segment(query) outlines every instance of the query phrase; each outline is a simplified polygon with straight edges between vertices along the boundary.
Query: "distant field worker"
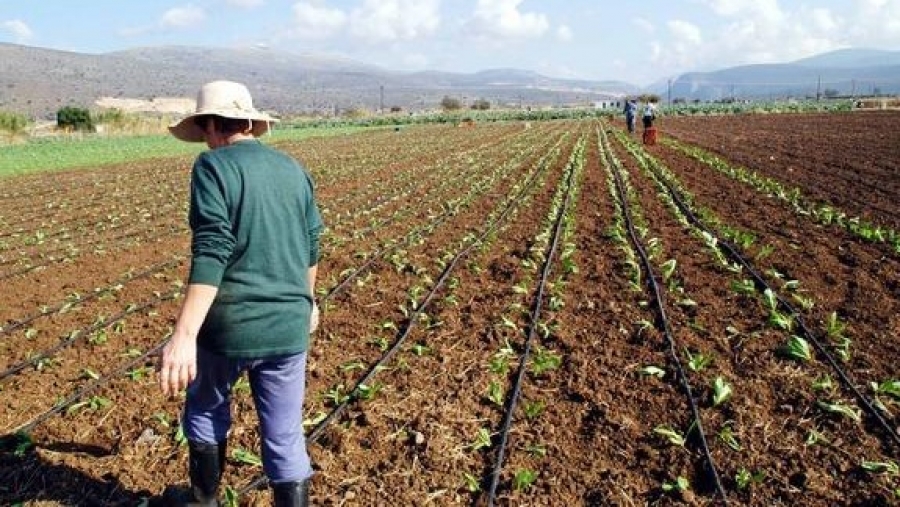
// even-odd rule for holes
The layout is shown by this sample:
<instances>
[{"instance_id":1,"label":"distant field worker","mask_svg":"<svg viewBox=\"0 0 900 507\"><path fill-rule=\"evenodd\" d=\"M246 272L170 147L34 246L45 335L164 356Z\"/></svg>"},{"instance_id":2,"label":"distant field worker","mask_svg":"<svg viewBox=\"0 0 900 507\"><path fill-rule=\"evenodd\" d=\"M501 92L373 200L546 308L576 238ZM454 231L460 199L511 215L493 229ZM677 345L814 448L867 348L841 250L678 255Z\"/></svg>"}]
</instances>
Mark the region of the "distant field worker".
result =
<instances>
[{"instance_id":1,"label":"distant field worker","mask_svg":"<svg viewBox=\"0 0 900 507\"><path fill-rule=\"evenodd\" d=\"M638 107L635 99L631 98L626 100L624 108L624 113L626 121L628 131L631 135L635 132L635 128L637 111Z\"/></svg>"},{"instance_id":2,"label":"distant field worker","mask_svg":"<svg viewBox=\"0 0 900 507\"><path fill-rule=\"evenodd\" d=\"M656 105L649 99L644 106L642 114L642 121L644 129L648 129L652 127L657 114Z\"/></svg>"},{"instance_id":3,"label":"distant field worker","mask_svg":"<svg viewBox=\"0 0 900 507\"><path fill-rule=\"evenodd\" d=\"M645 145L652 145L656 144L657 136L657 131L653 124L657 114L656 107L652 100L648 100L643 108L642 119L644 129L643 133L642 140Z\"/></svg>"},{"instance_id":4,"label":"distant field worker","mask_svg":"<svg viewBox=\"0 0 900 507\"><path fill-rule=\"evenodd\" d=\"M242 83L215 81L201 86L195 112L169 128L177 139L189 142L205 142L209 149L196 157L191 174L189 220L192 231L192 260L186 292L172 336L161 352L159 379L162 392L170 397L187 388L182 423L188 441L191 493L183 501L190 505L216 505L225 462L228 433L231 425L230 398L232 387L243 371L247 371L260 426L263 467L274 491L274 506L308 506L309 482L313 474L303 432L302 419L309 335L318 327L319 312L314 299L319 237L324 225L316 203L312 178L297 160L260 142L257 138L267 132L274 118L254 109L250 92Z\"/></svg>"}]
</instances>

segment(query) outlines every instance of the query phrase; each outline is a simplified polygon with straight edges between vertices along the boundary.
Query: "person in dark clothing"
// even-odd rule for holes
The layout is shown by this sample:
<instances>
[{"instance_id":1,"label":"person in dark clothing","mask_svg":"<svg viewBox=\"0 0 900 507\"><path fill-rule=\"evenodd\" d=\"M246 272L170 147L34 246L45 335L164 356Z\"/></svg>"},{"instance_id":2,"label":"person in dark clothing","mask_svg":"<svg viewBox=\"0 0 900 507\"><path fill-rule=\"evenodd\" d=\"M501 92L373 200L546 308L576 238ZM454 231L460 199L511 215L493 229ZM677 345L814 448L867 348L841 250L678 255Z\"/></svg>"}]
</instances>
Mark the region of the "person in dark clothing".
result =
<instances>
[{"instance_id":1,"label":"person in dark clothing","mask_svg":"<svg viewBox=\"0 0 900 507\"><path fill-rule=\"evenodd\" d=\"M242 372L247 371L260 424L263 469L274 490L274 506L307 506L312 470L303 432L302 417L309 336L318 326L318 308L314 299L319 236L324 227L315 199L312 177L297 160L258 141L276 119L254 109L248 88L238 82L214 81L201 87L195 112L169 128L174 137L189 142L206 142L209 149L197 157L192 168L189 219L192 232L192 259L186 292L172 336L161 352L159 383L167 397L187 389L182 424L189 447L190 505L215 505L225 462L228 432L231 424L230 390Z\"/></svg>"},{"instance_id":2,"label":"person in dark clothing","mask_svg":"<svg viewBox=\"0 0 900 507\"><path fill-rule=\"evenodd\" d=\"M634 133L635 129L637 109L637 104L635 99L628 99L625 103L624 111L627 127L629 133Z\"/></svg>"}]
</instances>

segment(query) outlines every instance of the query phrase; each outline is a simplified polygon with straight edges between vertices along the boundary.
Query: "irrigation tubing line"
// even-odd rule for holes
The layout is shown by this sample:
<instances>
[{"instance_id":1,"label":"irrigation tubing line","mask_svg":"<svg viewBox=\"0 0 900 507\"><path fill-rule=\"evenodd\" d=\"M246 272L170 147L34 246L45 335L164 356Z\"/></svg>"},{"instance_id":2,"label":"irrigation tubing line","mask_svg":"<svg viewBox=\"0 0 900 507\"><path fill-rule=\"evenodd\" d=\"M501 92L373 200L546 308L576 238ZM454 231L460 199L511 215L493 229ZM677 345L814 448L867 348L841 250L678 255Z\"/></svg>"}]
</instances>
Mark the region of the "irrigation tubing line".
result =
<instances>
[{"instance_id":1,"label":"irrigation tubing line","mask_svg":"<svg viewBox=\"0 0 900 507\"><path fill-rule=\"evenodd\" d=\"M544 291L559 241L560 233L571 199L573 186L573 179L576 172L575 168L571 168L567 179L566 198L555 219L553 238L546 253L541 275L534 298L523 351L510 394L505 403L503 417L500 429L500 439L498 443L494 465L490 475L490 482L487 501L489 507L494 506L499 479L503 464L513 416L521 390L531 349L531 345L542 307ZM576 148L580 146L583 151L584 142L582 138ZM583 166L583 157L580 164Z\"/></svg>"},{"instance_id":2,"label":"irrigation tubing line","mask_svg":"<svg viewBox=\"0 0 900 507\"><path fill-rule=\"evenodd\" d=\"M779 304L794 317L802 333L813 345L819 353L834 370L845 386L849 389L868 412L897 444L900 444L900 434L886 421L863 393L854 384L847 373L838 363L821 342L806 325L797 310L768 284L762 276L730 242L722 239L696 216L684 201L683 197L664 179L660 173L654 170L672 198L682 212L695 226L709 234L717 240L717 244L724 248L730 257L741 265L754 279L758 287L771 290L776 297Z\"/></svg>"},{"instance_id":3,"label":"irrigation tubing line","mask_svg":"<svg viewBox=\"0 0 900 507\"><path fill-rule=\"evenodd\" d=\"M54 346L44 350L33 356L29 359L18 363L8 368L0 373L0 381L29 367L37 364L41 361L50 357L88 334L107 327L127 317L145 309L152 307L161 302L174 299L180 295L181 291L177 289L166 294L162 295L156 300L144 303L128 309L110 318L81 329L74 332Z\"/></svg>"},{"instance_id":4,"label":"irrigation tubing line","mask_svg":"<svg viewBox=\"0 0 900 507\"><path fill-rule=\"evenodd\" d=\"M98 389L108 383L113 379L118 377L124 374L139 364L145 363L149 357L157 354L169 340L168 336L162 341L149 350L113 372L113 373L100 378L77 390L64 400L57 404L51 409L35 417L30 421L21 425L14 429L12 433L29 433L37 426L54 415L60 413L75 403L86 395Z\"/></svg>"},{"instance_id":5,"label":"irrigation tubing line","mask_svg":"<svg viewBox=\"0 0 900 507\"><path fill-rule=\"evenodd\" d=\"M510 201L498 217L476 238L469 245L454 256L444 269L432 288L421 303L417 304L416 310L408 316L406 325L398 334L391 348L384 353L354 385L347 399L339 404L316 425L306 437L307 446L314 444L324 432L327 426L348 408L351 403L356 401L354 394L381 370L383 365L396 353L412 331L418 321L417 317L421 315L442 287L459 262L487 237L499 228L509 214L523 201L525 196L537 180L537 176L547 168L542 164L538 164L538 168L530 175L529 179L516 198ZM260 475L236 492L241 497L251 490L263 486L268 480L265 475ZM334 293L334 288L326 298Z\"/></svg>"},{"instance_id":6,"label":"irrigation tubing line","mask_svg":"<svg viewBox=\"0 0 900 507\"><path fill-rule=\"evenodd\" d=\"M640 257L644 268L648 273L648 282L654 294L656 306L659 313L659 320L668 344L670 353L691 409L704 456L717 491L723 501L727 503L727 495L722 484L713 458L711 454L705 432L703 428L699 408L695 400L691 387L681 363L665 310L665 302L664 295L660 288L648 257L636 234L623 183L619 173L621 169L610 153L609 143L602 131L600 138L602 152L614 178L630 238Z\"/></svg>"},{"instance_id":7,"label":"irrigation tubing line","mask_svg":"<svg viewBox=\"0 0 900 507\"><path fill-rule=\"evenodd\" d=\"M103 248L110 247L118 247L126 242L118 241L129 238L138 237L147 230L146 229L141 231L137 231L111 238L105 243L90 243L78 246L72 245L72 247L75 251L71 257L66 256L56 257L41 263L27 266L16 270L0 274L0 280L3 280L27 273L54 264L77 258L82 254L82 247L98 246ZM144 238L144 242L152 242L168 236L183 234L183 230L170 227L168 231L154 236ZM59 247L51 252L57 252L64 249ZM14 262L21 262L23 257Z\"/></svg>"},{"instance_id":8,"label":"irrigation tubing line","mask_svg":"<svg viewBox=\"0 0 900 507\"><path fill-rule=\"evenodd\" d=\"M73 301L68 301L22 319L14 322L5 326L0 326L0 338L42 317L53 315L61 311L68 306L79 305L97 298L102 295L114 292L121 286L132 281L139 280L163 271L172 267L183 261L180 257L176 259L162 262L154 265L141 272L133 275L129 274L122 277L112 284L104 288L96 290L85 296Z\"/></svg>"}]
</instances>

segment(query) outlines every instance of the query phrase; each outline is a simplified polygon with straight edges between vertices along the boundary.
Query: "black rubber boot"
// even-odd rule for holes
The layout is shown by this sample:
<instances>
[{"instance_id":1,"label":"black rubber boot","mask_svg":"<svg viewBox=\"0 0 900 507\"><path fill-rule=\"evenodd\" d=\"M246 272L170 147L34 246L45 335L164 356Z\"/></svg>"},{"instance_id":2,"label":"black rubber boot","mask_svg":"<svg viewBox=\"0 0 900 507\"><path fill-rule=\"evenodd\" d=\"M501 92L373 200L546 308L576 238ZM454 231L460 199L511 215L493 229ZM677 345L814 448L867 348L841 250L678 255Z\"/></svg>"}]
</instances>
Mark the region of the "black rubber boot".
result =
<instances>
[{"instance_id":1,"label":"black rubber boot","mask_svg":"<svg viewBox=\"0 0 900 507\"><path fill-rule=\"evenodd\" d=\"M309 478L303 481L295 482L277 483L273 484L274 502L274 507L306 507L310 505L309 500Z\"/></svg>"},{"instance_id":2,"label":"black rubber boot","mask_svg":"<svg viewBox=\"0 0 900 507\"><path fill-rule=\"evenodd\" d=\"M208 507L218 507L217 494L225 466L226 446L224 442L220 444L209 444L189 442L189 473L193 498L188 504L189 506Z\"/></svg>"}]
</instances>

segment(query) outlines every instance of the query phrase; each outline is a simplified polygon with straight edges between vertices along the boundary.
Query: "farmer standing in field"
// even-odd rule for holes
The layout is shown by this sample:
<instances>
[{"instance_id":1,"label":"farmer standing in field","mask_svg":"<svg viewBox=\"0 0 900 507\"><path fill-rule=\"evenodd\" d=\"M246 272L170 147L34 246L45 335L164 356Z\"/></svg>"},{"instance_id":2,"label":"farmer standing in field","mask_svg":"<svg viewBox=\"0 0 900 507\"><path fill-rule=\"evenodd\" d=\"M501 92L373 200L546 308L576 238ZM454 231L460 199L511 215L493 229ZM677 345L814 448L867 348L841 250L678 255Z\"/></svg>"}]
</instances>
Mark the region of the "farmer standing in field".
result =
<instances>
[{"instance_id":1,"label":"farmer standing in field","mask_svg":"<svg viewBox=\"0 0 900 507\"><path fill-rule=\"evenodd\" d=\"M635 128L637 109L637 104L635 99L631 98L626 100L625 104L624 111L628 131L631 135L635 132Z\"/></svg>"},{"instance_id":2,"label":"farmer standing in field","mask_svg":"<svg viewBox=\"0 0 900 507\"><path fill-rule=\"evenodd\" d=\"M643 109L642 117L642 121L644 129L649 129L653 126L653 122L656 116L656 106L652 100L648 99Z\"/></svg>"},{"instance_id":3,"label":"farmer standing in field","mask_svg":"<svg viewBox=\"0 0 900 507\"><path fill-rule=\"evenodd\" d=\"M313 474L303 432L302 419L309 334L317 328L319 311L314 300L319 236L323 226L309 173L293 158L261 143L257 138L267 132L274 118L253 108L250 92L244 85L226 80L207 83L199 91L195 112L169 128L174 137L187 142L205 142L210 149L197 156L192 169L189 220L192 231L192 260L187 288L172 337L161 352L159 380L162 392L169 397L187 388L182 424L189 446L189 471L192 499L183 499L193 505L217 505L217 493L225 465L226 441L231 422L230 397L233 384L246 369L259 419L264 470L274 490L274 506L308 506L309 479Z\"/></svg>"}]
</instances>

